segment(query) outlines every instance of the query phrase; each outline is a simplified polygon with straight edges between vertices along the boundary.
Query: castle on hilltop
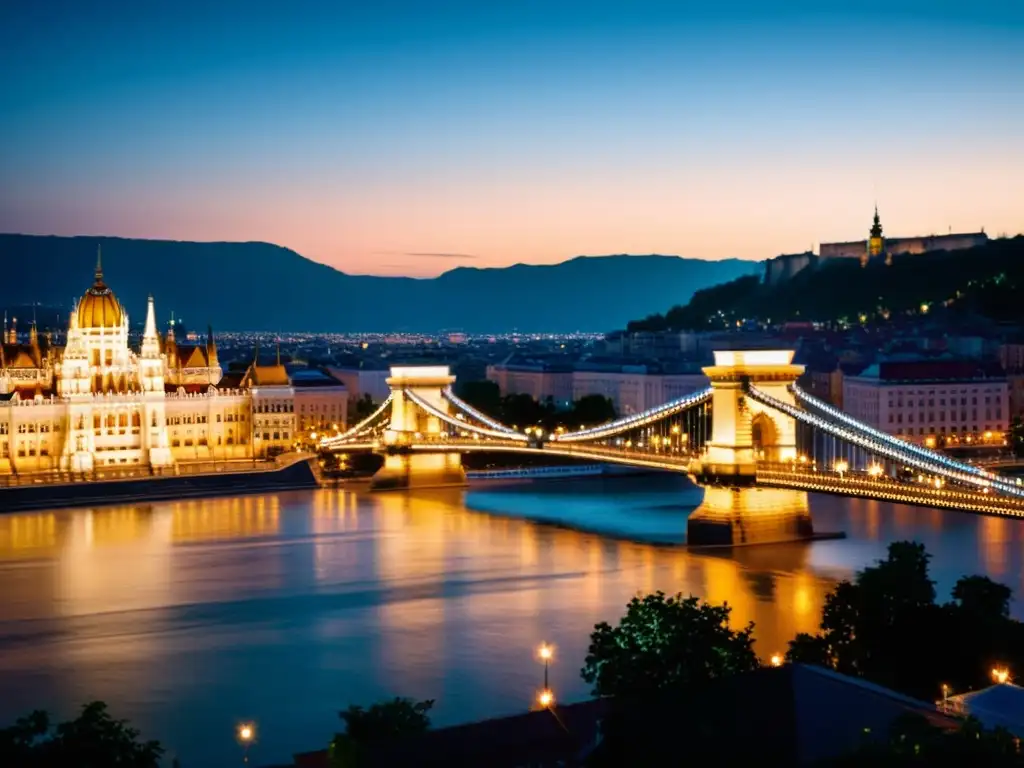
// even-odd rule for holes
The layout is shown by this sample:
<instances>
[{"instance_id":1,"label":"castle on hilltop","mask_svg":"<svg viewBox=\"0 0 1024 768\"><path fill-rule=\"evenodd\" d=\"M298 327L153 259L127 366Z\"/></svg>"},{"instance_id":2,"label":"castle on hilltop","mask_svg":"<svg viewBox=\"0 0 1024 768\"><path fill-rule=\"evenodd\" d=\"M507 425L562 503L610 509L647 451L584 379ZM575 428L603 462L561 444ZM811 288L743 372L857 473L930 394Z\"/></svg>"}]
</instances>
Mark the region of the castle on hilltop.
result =
<instances>
[{"instance_id":1,"label":"castle on hilltop","mask_svg":"<svg viewBox=\"0 0 1024 768\"><path fill-rule=\"evenodd\" d=\"M936 251L952 251L968 249L987 243L989 238L985 232L907 237L901 238L885 238L878 210L876 206L872 225L867 239L843 242L820 243L818 255L810 251L797 254L785 254L767 260L764 280L765 284L778 284L786 281L807 268L838 259L858 259L863 267L873 261L884 260L888 265L894 255L919 254Z\"/></svg>"}]
</instances>

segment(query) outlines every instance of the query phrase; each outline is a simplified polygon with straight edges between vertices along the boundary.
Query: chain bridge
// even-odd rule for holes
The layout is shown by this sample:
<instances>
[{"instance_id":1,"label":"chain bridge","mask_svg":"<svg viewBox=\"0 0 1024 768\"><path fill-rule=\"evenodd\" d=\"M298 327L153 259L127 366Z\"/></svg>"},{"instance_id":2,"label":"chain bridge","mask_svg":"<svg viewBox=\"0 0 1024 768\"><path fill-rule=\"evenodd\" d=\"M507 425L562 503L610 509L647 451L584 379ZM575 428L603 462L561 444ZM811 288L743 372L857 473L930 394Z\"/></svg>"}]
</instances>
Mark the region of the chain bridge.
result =
<instances>
[{"instance_id":1,"label":"chain bridge","mask_svg":"<svg viewBox=\"0 0 1024 768\"><path fill-rule=\"evenodd\" d=\"M713 532L703 538L732 544L753 497L761 515L773 507L771 488L861 497L979 513L1024 517L1024 487L1014 480L872 428L802 390L796 383L804 368L793 363L790 350L715 351L714 365L704 368L711 386L638 414L571 431L507 426L460 399L453 391L455 380L446 366L395 366L387 381L392 393L373 414L344 432L321 439L320 450L332 452L374 451L384 455L384 463L371 482L374 490L423 488L466 484L461 455L473 452L539 453L689 474L706 488L706 500L717 500L708 511L701 507L689 520L690 534L702 526ZM809 514L789 522L792 537L811 535ZM754 497L737 491L748 485L766 491Z\"/></svg>"}]
</instances>

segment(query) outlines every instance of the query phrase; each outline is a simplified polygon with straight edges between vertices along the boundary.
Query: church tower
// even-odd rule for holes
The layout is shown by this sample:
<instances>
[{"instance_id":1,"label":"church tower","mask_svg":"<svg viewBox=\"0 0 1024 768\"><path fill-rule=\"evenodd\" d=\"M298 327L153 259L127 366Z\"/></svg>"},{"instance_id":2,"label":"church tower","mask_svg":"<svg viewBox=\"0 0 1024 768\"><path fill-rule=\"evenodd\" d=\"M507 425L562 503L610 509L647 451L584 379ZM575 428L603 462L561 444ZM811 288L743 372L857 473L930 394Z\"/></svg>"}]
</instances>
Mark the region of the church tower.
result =
<instances>
[{"instance_id":1,"label":"church tower","mask_svg":"<svg viewBox=\"0 0 1024 768\"><path fill-rule=\"evenodd\" d=\"M876 204L874 214L873 223L870 232L870 236L867 243L867 249L865 262L883 256L885 245L882 226Z\"/></svg>"}]
</instances>

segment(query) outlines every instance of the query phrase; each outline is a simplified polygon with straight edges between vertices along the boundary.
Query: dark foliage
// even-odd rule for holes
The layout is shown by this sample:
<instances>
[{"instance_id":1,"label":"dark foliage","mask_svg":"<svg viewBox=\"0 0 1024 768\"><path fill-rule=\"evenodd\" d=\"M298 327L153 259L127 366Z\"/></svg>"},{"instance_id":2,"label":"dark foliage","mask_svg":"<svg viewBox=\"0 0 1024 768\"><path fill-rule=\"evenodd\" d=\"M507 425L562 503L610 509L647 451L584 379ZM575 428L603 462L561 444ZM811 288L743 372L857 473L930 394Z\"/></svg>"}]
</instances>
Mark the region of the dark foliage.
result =
<instances>
[{"instance_id":1,"label":"dark foliage","mask_svg":"<svg viewBox=\"0 0 1024 768\"><path fill-rule=\"evenodd\" d=\"M610 421L617 417L612 401L600 395L588 395L575 402L569 411L559 411L550 399L540 403L528 394L513 394L502 397L496 383L488 381L459 383L458 395L468 403L483 413L505 424L522 429L527 427L540 426L548 433L561 426L567 429L575 429L583 425L592 426Z\"/></svg>"},{"instance_id":2,"label":"dark foliage","mask_svg":"<svg viewBox=\"0 0 1024 768\"><path fill-rule=\"evenodd\" d=\"M1024 284L1024 234L1011 238L1001 238L970 250L894 256L891 267L880 261L861 267L857 259L839 259L799 273L789 281L773 286L763 285L758 277L744 277L695 292L687 305L675 306L670 311L629 323L628 331L733 329L738 321L756 319L763 322L806 321L838 321L857 322L861 316L874 323L903 315L919 315L922 305L928 305L930 312L957 315L980 315L997 321L1024 322L1024 303L1019 300Z\"/></svg>"},{"instance_id":3,"label":"dark foliage","mask_svg":"<svg viewBox=\"0 0 1024 768\"><path fill-rule=\"evenodd\" d=\"M943 683L958 691L979 688L989 684L993 665L1008 665L1011 670L1024 670L1024 625L1008 617L1011 589L982 576L962 577L955 585L950 603L936 604L934 586L928 571L929 556L921 544L898 541L890 545L887 558L859 573L853 582L843 581L827 596L818 635L799 635L790 645L788 659L831 667L844 674L857 676L928 701L940 696Z\"/></svg>"},{"instance_id":4,"label":"dark foliage","mask_svg":"<svg viewBox=\"0 0 1024 768\"><path fill-rule=\"evenodd\" d=\"M43 711L37 711L17 720L13 726L0 730L0 765L21 768L157 768L163 749L157 741L139 742L139 732L124 721L112 719L103 702L93 702L84 706L81 713L76 719L53 726L49 715Z\"/></svg>"},{"instance_id":5,"label":"dark foliage","mask_svg":"<svg viewBox=\"0 0 1024 768\"><path fill-rule=\"evenodd\" d=\"M357 423L369 417L378 408L378 404L374 402L369 392L365 394L355 402L353 417L349 418L351 422Z\"/></svg>"},{"instance_id":6,"label":"dark foliage","mask_svg":"<svg viewBox=\"0 0 1024 768\"><path fill-rule=\"evenodd\" d=\"M866 739L862 747L848 755L821 763L821 768L860 768L864 766L877 766L881 768L923 767L936 768L998 768L1024 765L1024 755L1020 752L1016 738L1004 730L987 731L975 720L967 719L958 730L946 731L931 725L920 715L908 715L893 723L888 740L881 742Z\"/></svg>"},{"instance_id":7,"label":"dark foliage","mask_svg":"<svg viewBox=\"0 0 1024 768\"><path fill-rule=\"evenodd\" d=\"M348 768L363 764L367 750L375 746L392 743L403 738L423 733L430 728L429 712L434 703L433 699L417 702L410 699L397 697L392 700L376 703L367 708L351 706L338 714L345 723L345 732L334 736L329 749L330 760L333 768Z\"/></svg>"},{"instance_id":8,"label":"dark foliage","mask_svg":"<svg viewBox=\"0 0 1024 768\"><path fill-rule=\"evenodd\" d=\"M753 650L752 624L741 630L732 630L729 625L730 609L727 604L715 605L702 603L698 597L667 596L661 591L644 597L632 598L616 628L605 622L596 625L581 674L584 680L593 685L593 694L599 696L640 697L661 691L681 689L740 672L756 669L760 665Z\"/></svg>"}]
</instances>

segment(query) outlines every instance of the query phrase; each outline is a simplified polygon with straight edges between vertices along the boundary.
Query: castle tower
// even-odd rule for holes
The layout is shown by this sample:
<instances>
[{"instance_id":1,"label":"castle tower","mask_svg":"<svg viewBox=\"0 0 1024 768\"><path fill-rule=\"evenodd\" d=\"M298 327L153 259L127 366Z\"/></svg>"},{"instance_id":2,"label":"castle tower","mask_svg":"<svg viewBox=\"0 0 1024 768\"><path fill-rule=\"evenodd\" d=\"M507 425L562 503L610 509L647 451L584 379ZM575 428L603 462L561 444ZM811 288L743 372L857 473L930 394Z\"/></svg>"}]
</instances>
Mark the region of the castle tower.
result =
<instances>
[{"instance_id":1,"label":"castle tower","mask_svg":"<svg viewBox=\"0 0 1024 768\"><path fill-rule=\"evenodd\" d=\"M883 254L885 245L882 226L876 204L874 214L873 223L870 232L870 236L868 240L865 262L877 258Z\"/></svg>"}]
</instances>

